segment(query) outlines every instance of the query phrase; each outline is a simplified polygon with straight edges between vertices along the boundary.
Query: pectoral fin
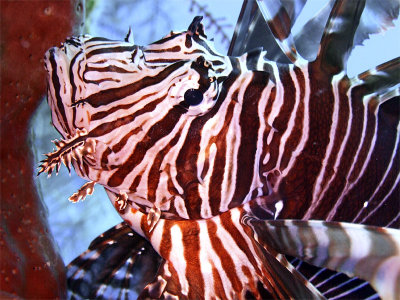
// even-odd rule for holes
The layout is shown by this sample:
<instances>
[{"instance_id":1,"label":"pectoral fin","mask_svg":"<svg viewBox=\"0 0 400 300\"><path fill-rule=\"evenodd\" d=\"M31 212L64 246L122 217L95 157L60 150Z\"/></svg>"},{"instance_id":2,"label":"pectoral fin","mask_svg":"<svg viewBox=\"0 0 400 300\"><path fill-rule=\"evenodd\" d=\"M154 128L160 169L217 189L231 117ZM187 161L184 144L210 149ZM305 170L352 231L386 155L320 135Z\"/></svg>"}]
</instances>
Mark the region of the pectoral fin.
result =
<instances>
[{"instance_id":1,"label":"pectoral fin","mask_svg":"<svg viewBox=\"0 0 400 300\"><path fill-rule=\"evenodd\" d=\"M369 282L383 299L396 299L400 293L400 230L361 225L357 224L316 221L278 220L261 221L251 220L251 225L255 230L257 240L261 243L267 243L280 253L293 256L316 266L328 268L352 276L356 276Z\"/></svg>"}]
</instances>

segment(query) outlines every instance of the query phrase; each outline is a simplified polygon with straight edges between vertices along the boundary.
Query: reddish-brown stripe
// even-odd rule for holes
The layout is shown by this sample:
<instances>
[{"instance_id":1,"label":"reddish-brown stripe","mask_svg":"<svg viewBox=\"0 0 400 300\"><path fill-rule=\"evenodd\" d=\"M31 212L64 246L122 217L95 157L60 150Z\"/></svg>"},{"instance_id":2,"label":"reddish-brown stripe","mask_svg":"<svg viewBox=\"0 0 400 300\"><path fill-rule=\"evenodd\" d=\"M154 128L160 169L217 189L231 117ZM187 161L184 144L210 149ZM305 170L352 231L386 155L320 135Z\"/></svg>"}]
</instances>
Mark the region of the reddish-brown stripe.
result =
<instances>
[{"instance_id":1,"label":"reddish-brown stripe","mask_svg":"<svg viewBox=\"0 0 400 300\"><path fill-rule=\"evenodd\" d=\"M223 285L222 280L218 271L213 264L212 268L212 272L214 281L214 287L215 296L220 298L221 299L227 299L227 294L225 293L225 289Z\"/></svg>"},{"instance_id":2,"label":"reddish-brown stripe","mask_svg":"<svg viewBox=\"0 0 400 300\"><path fill-rule=\"evenodd\" d=\"M362 149L360 153L364 163L373 136L372 133L374 126L368 125L366 126L371 128L371 134L365 136L363 140L361 140L364 118L364 107L362 103L363 92L364 92L362 88L354 88L351 93L351 102L344 93L340 96L341 100L349 102L351 106L352 116L350 127L350 134L340 159L340 164L333 179L329 184L329 186L324 196L320 201L321 205L314 211L312 218L321 219L325 219L335 204L338 197L345 187L348 181L349 173L353 163L353 160L357 160L356 154L360 143L363 143ZM346 111L342 111L343 116L338 115L345 118L339 118L339 122L347 122L349 117L348 113L346 118ZM341 131L340 127L345 127L344 124L338 123L337 133ZM337 153L333 153L334 152L325 154L330 155L336 158ZM361 196L359 200L364 202L367 199ZM334 171L329 170L329 164L327 168L328 173ZM347 93L347 88L340 92ZM347 106L346 102L340 105ZM362 164L358 165L361 169ZM354 206L352 210L356 211ZM334 166L330 166L331 170ZM360 172L360 168L356 172Z\"/></svg>"},{"instance_id":3,"label":"reddish-brown stripe","mask_svg":"<svg viewBox=\"0 0 400 300\"><path fill-rule=\"evenodd\" d=\"M149 93L136 100L136 99L132 102L131 103L114 106L109 109L102 111L97 112L92 115L91 116L91 120L98 120L102 119L118 110L126 110L137 104L139 102L146 98L148 98L156 94L157 93ZM165 94L157 99L153 100L151 103L157 102L158 100L162 100L165 98Z\"/></svg>"},{"instance_id":4,"label":"reddish-brown stripe","mask_svg":"<svg viewBox=\"0 0 400 300\"><path fill-rule=\"evenodd\" d=\"M250 269L246 266L242 266L242 271L247 278L247 287L248 291L250 291L255 298L258 294L258 291L257 291L255 278L252 275Z\"/></svg>"},{"instance_id":5,"label":"reddish-brown stripe","mask_svg":"<svg viewBox=\"0 0 400 300\"><path fill-rule=\"evenodd\" d=\"M178 156L176 164L178 173L177 178L178 183L185 189L185 193L184 197L188 214L191 219L201 219L201 200L198 189L197 166L197 160L200 147L201 131L204 126L204 124L218 112L223 101L225 101L229 88L235 81L238 75L236 73L231 75L223 82L223 87L215 105L208 113L194 120L190 126L187 136Z\"/></svg>"},{"instance_id":6,"label":"reddish-brown stripe","mask_svg":"<svg viewBox=\"0 0 400 300\"><path fill-rule=\"evenodd\" d=\"M222 267L224 270L232 285L232 287L235 292L239 292L243 288L241 280L235 270L235 263L231 256L224 247L224 245L220 239L217 234L217 226L210 218L207 223L207 227L211 243L214 250L220 259Z\"/></svg>"},{"instance_id":7,"label":"reddish-brown stripe","mask_svg":"<svg viewBox=\"0 0 400 300\"><path fill-rule=\"evenodd\" d=\"M137 166L143 159L146 153L156 142L170 133L173 129L180 117L185 111L181 106L175 106L169 111L165 117L150 128L144 140L140 141L136 146L134 150L130 156L126 161L109 179L107 183L108 186L113 187L119 186L123 181L126 176L131 172L133 168Z\"/></svg>"},{"instance_id":8,"label":"reddish-brown stripe","mask_svg":"<svg viewBox=\"0 0 400 300\"><path fill-rule=\"evenodd\" d=\"M267 170L271 170L277 167L277 163L279 155L279 148L281 143L281 139L287 128L295 103L295 95L296 91L295 88L294 83L290 75L290 71L288 66L284 66L279 68L279 74L281 83L284 88L283 100L283 104L280 109L279 113L272 123L272 125L274 132L272 140L268 146L270 154L271 155L269 160L265 167Z\"/></svg>"},{"instance_id":9,"label":"reddish-brown stripe","mask_svg":"<svg viewBox=\"0 0 400 300\"><path fill-rule=\"evenodd\" d=\"M254 258L255 253L251 251L246 241L240 232L233 223L231 212L227 211L226 213L222 214L220 220L221 220L221 224L226 231L231 235L233 239L241 250L245 253L248 259L251 264L255 269L258 275L260 272L257 262ZM250 232L250 227L245 226L241 223L235 225L242 226L244 231L252 239L254 239Z\"/></svg>"},{"instance_id":10,"label":"reddish-brown stripe","mask_svg":"<svg viewBox=\"0 0 400 300\"><path fill-rule=\"evenodd\" d=\"M263 174L271 170L271 165L267 163L268 164L263 164L263 162L262 162L267 154L267 152L270 156L270 160L272 156L277 155L277 153L273 152L271 152L271 149L267 142L269 134L272 129L266 121L266 127L263 133L263 151L261 156L260 167L260 174ZM267 104L264 113L264 120L268 120L269 117L276 97L276 87L274 86L271 90Z\"/></svg>"},{"instance_id":11,"label":"reddish-brown stripe","mask_svg":"<svg viewBox=\"0 0 400 300\"><path fill-rule=\"evenodd\" d=\"M147 49L143 52L146 54L147 53L157 53L174 52L179 52L181 51L181 47L178 45L170 48L156 49Z\"/></svg>"},{"instance_id":12,"label":"reddish-brown stripe","mask_svg":"<svg viewBox=\"0 0 400 300\"><path fill-rule=\"evenodd\" d=\"M379 205L381 201L387 197L385 201L385 205L381 205L377 212L373 214L367 219L367 223L372 225L385 227L389 220L394 220L398 214L399 210L392 208L400 203L399 196L400 198L400 190L399 192L400 183L397 184L397 189L395 188L390 194L390 191L395 183L396 178L399 173L400 163L400 140L397 146L397 151L395 155L389 172L379 191L373 198L369 200L369 203L367 207L356 221L360 221ZM385 218L378 218L374 215L385 215ZM395 228L394 223L392 226ZM397 226L398 229L400 226Z\"/></svg>"},{"instance_id":13,"label":"reddish-brown stripe","mask_svg":"<svg viewBox=\"0 0 400 300\"><path fill-rule=\"evenodd\" d=\"M137 117L147 112L153 111L159 103L166 98L162 97L155 100L145 106L141 109L132 114L124 116L112 121L108 122L104 122L99 125L93 129L89 132L88 137L97 137L102 136L109 133L117 128L128 124L134 122ZM115 146L115 152L121 149L117 146ZM94 116L92 114L92 122ZM102 116L105 117L105 115Z\"/></svg>"},{"instance_id":14,"label":"reddish-brown stripe","mask_svg":"<svg viewBox=\"0 0 400 300\"><path fill-rule=\"evenodd\" d=\"M162 231L163 229L163 231L159 248L160 248L160 254L164 259L168 259L171 251L172 245L171 227L174 225L174 222L169 221L165 221L164 224Z\"/></svg>"},{"instance_id":15,"label":"reddish-brown stripe","mask_svg":"<svg viewBox=\"0 0 400 300\"><path fill-rule=\"evenodd\" d=\"M212 215L217 215L219 212L220 204L222 196L221 193L222 187L222 183L224 178L224 174L226 158L226 137L233 115L235 105L234 101L229 104L225 118L225 123L226 125L217 136L213 137L210 141L211 146L214 142L217 146L217 152L215 158L215 162L213 172L211 176L210 183L211 188L209 190L209 202L211 209ZM237 95L235 91L236 97Z\"/></svg>"},{"instance_id":16,"label":"reddish-brown stripe","mask_svg":"<svg viewBox=\"0 0 400 300\"><path fill-rule=\"evenodd\" d=\"M182 231L183 238L184 254L184 258L186 262L186 277L190 283L189 288L188 299L196 299L204 297L204 281L201 273L200 258L200 241L199 234L200 230L199 226L197 222L189 221L183 221L177 224L184 225L180 227Z\"/></svg>"},{"instance_id":17,"label":"reddish-brown stripe","mask_svg":"<svg viewBox=\"0 0 400 300\"><path fill-rule=\"evenodd\" d=\"M239 123L241 130L241 138L237 158L237 169L235 191L229 206L230 209L237 206L242 203L249 191L253 179L254 173L260 170L254 170L255 155L257 150L257 142L258 130L260 126L260 122L258 114L258 105L262 93L269 80L269 74L265 72L253 72L253 77L244 94L243 105L239 119Z\"/></svg>"},{"instance_id":18,"label":"reddish-brown stripe","mask_svg":"<svg viewBox=\"0 0 400 300\"><path fill-rule=\"evenodd\" d=\"M141 79L140 81L121 87L107 89L91 95L87 98L76 102L75 104L77 105L81 103L90 105L96 108L117 101L134 94L139 91L145 88L152 86L161 82L169 76L175 71L180 68L187 62L182 61L173 64L165 68L165 69L155 76L147 76Z\"/></svg>"},{"instance_id":19,"label":"reddish-brown stripe","mask_svg":"<svg viewBox=\"0 0 400 300\"><path fill-rule=\"evenodd\" d=\"M286 168L292 156L294 151L298 145L301 139L303 129L304 111L304 104L305 88L306 82L302 70L299 68L295 67L294 71L299 88L299 103L296 112L294 123L295 124L285 144L284 150L279 168L281 170Z\"/></svg>"},{"instance_id":20,"label":"reddish-brown stripe","mask_svg":"<svg viewBox=\"0 0 400 300\"><path fill-rule=\"evenodd\" d=\"M168 145L159 151L155 158L148 175L148 198L147 200L154 203L156 199L156 191L158 186L161 173L160 172L162 163L166 154L169 152L172 147L176 145L183 130L179 130L177 133L168 144Z\"/></svg>"},{"instance_id":21,"label":"reddish-brown stripe","mask_svg":"<svg viewBox=\"0 0 400 300\"><path fill-rule=\"evenodd\" d=\"M327 164L324 169L325 172L323 180L321 183L321 189L325 188L332 176L336 176L336 180L342 181L348 173L351 162L356 152L357 147L353 147L359 143L353 143L352 147L347 151L351 151L349 154L343 155L339 158L341 163L342 168L335 174L335 165L340 148L343 144L347 129L349 125L350 112L349 107L350 100L346 94L347 94L349 87L349 79L346 77L339 82L339 93L337 101L339 106L338 117L336 121L337 125L334 135L334 143L330 152L324 155L328 157ZM335 197L342 189L337 188L339 186L343 187L343 183L335 186ZM361 122L363 118L358 116L356 121ZM358 137L354 137L356 141ZM348 140L352 143L352 139Z\"/></svg>"},{"instance_id":22,"label":"reddish-brown stripe","mask_svg":"<svg viewBox=\"0 0 400 300\"><path fill-rule=\"evenodd\" d=\"M320 172L329 140L329 135L332 124L333 103L334 99L332 88L330 75L320 71L318 63L310 63L308 66L310 83L309 119L308 121L309 131L309 135L303 150L296 160L292 168L279 188L279 193L287 199L281 213L280 218L301 218L312 202L313 188L317 177Z\"/></svg>"},{"instance_id":23,"label":"reddish-brown stripe","mask_svg":"<svg viewBox=\"0 0 400 300\"><path fill-rule=\"evenodd\" d=\"M355 166L349 176L348 181L351 183L355 181L359 176L368 154L369 150L371 146L372 140L375 134L376 120L375 115L377 108L374 104L373 106L369 105L366 109L363 104L361 100L356 101L351 101L352 106L351 109L353 114L352 127L353 129L353 123L357 122L358 119L364 120L364 110L367 109L367 117L366 128L364 129L365 133L363 140L359 140L359 143L361 143L361 149L356 159ZM351 93L352 99L361 99L364 95L364 91L362 87L354 87ZM359 126L363 125L361 123ZM358 138L361 139L361 136Z\"/></svg>"}]
</instances>

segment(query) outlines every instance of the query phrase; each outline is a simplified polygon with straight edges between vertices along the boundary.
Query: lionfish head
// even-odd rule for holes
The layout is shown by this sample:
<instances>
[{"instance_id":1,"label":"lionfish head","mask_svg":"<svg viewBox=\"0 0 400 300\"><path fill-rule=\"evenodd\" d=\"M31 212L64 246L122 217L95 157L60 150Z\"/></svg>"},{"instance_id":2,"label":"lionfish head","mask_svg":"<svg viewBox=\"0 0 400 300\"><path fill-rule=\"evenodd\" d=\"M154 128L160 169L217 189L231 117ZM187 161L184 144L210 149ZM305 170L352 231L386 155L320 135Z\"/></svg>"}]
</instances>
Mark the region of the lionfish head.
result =
<instances>
[{"instance_id":1,"label":"lionfish head","mask_svg":"<svg viewBox=\"0 0 400 300\"><path fill-rule=\"evenodd\" d=\"M135 45L127 41L128 37L123 41L117 41L85 35L69 38L59 47L54 47L48 50L45 56L45 67L47 71L48 89L48 101L51 108L53 124L65 139L76 135L76 129L91 129L92 116L104 111L122 102L142 106L152 99L163 99L163 108L159 111L166 111L175 106L181 106L189 116L201 115L210 110L214 105L219 92L219 87L224 78L222 72L226 71L224 56L218 54L214 49L213 42L207 40L200 17L196 17L187 30L179 33L172 33L157 42L145 47Z\"/></svg>"},{"instance_id":2,"label":"lionfish head","mask_svg":"<svg viewBox=\"0 0 400 300\"><path fill-rule=\"evenodd\" d=\"M143 162L142 154L151 148L158 149L157 142L162 139L169 140L169 133L176 134L174 128L179 132L183 132L185 124L190 124L193 120L210 112L218 101L220 92L231 66L230 59L214 51L213 42L206 39L200 17L196 17L186 31L171 34L148 46L139 46L128 42L128 37L123 41L117 41L86 35L68 38L60 47L51 48L45 55L45 65L48 75L48 100L52 113L53 124L63 137L62 141L56 141L57 150L46 157L38 172L51 172L54 167L58 169L62 161L68 166L73 164L79 175L85 178L102 184L117 194L134 191L123 170L133 170ZM135 191L143 197L147 197L147 192ZM125 162L129 162L129 168L123 167ZM103 174L99 180L95 172ZM131 155L141 159L131 159ZM121 167L121 172L114 172Z\"/></svg>"}]
</instances>

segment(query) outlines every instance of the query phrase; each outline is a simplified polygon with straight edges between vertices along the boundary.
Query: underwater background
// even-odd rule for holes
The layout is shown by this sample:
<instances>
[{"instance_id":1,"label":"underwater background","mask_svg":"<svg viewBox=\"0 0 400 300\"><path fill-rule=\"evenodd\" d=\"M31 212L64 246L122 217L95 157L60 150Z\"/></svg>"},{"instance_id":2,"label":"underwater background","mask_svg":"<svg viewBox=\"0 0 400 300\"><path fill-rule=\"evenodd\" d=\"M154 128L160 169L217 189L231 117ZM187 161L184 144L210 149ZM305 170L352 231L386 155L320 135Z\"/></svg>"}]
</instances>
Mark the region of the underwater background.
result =
<instances>
[{"instance_id":1,"label":"underwater background","mask_svg":"<svg viewBox=\"0 0 400 300\"><path fill-rule=\"evenodd\" d=\"M123 40L131 27L135 44L146 45L159 39L171 31L180 31L185 30L195 16L200 15L204 16L205 31L208 37L214 37L217 49L222 53L226 54L243 2L239 0L232 1L226 0L211 1L199 0L171 0L167 1L155 0L138 0L130 1L126 0L106 1L86 1L86 17L84 33L116 40ZM68 199L85 181L77 176L73 170L68 174L67 168L61 167L59 174L48 179L43 175L35 178L36 187L40 196L47 206L50 229L55 239L65 264L67 264L86 249L94 238L109 228L122 221L109 200L102 186L96 185L94 193L85 200L77 203L70 203ZM359 73L400 55L400 23L397 19L394 27L380 35L374 35L361 46L357 46L349 60L348 67L349 76L353 76ZM44 158L43 153L51 152L53 146L50 141L61 137L51 125L50 110L44 97L31 122L30 131L30 142L36 164ZM312 0L307 2L304 10L297 20L293 29L294 33L328 1Z\"/></svg>"}]
</instances>

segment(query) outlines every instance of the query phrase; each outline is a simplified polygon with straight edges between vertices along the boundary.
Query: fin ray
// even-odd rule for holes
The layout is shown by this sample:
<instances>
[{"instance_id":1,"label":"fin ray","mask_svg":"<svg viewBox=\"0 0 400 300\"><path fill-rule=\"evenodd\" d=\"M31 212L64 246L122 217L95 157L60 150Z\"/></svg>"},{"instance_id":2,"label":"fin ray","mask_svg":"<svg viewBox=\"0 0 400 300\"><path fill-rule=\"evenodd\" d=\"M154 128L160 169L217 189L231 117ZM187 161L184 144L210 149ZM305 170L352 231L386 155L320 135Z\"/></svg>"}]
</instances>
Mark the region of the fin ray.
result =
<instances>
[{"instance_id":1,"label":"fin ray","mask_svg":"<svg viewBox=\"0 0 400 300\"><path fill-rule=\"evenodd\" d=\"M353 41L355 33L360 21L361 15L364 9L365 4L365 0L353 1L340 0L336 1L331 12L321 40L320 47L316 60L320 63L323 69L331 74L335 74L339 73L346 68L346 63L349 55L353 47Z\"/></svg>"},{"instance_id":2,"label":"fin ray","mask_svg":"<svg viewBox=\"0 0 400 300\"><path fill-rule=\"evenodd\" d=\"M150 243L140 236L133 232L131 228L124 222L122 222L107 231L92 241L87 251L86 251L74 260L67 267L67 276L68 292L71 297L79 299L92 299L101 296L104 298L125 299L135 298L144 286L153 279L161 259L151 246Z\"/></svg>"},{"instance_id":3,"label":"fin ray","mask_svg":"<svg viewBox=\"0 0 400 300\"><path fill-rule=\"evenodd\" d=\"M371 283L381 297L391 299L399 293L400 281L400 231L395 229L336 222L290 220L269 220L264 222L254 221L252 223L260 239L271 243L278 252L293 256L317 266L327 268L344 273L350 276L357 276Z\"/></svg>"}]
</instances>

